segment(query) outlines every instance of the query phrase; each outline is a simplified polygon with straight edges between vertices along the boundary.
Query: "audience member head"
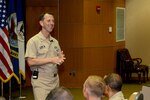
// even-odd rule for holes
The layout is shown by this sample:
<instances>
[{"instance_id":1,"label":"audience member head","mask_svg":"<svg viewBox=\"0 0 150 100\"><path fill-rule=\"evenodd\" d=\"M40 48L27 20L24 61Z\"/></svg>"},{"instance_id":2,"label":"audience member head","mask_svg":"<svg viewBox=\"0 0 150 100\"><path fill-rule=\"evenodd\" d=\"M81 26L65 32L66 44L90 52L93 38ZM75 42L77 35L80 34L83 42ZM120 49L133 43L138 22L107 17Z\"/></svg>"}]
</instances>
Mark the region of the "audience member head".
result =
<instances>
[{"instance_id":1,"label":"audience member head","mask_svg":"<svg viewBox=\"0 0 150 100\"><path fill-rule=\"evenodd\" d=\"M90 75L92 76L89 76L86 80L83 85L83 94L86 100L95 100L93 99L97 100L101 100L102 97L105 89L105 84L103 80L100 76L94 75Z\"/></svg>"},{"instance_id":2,"label":"audience member head","mask_svg":"<svg viewBox=\"0 0 150 100\"><path fill-rule=\"evenodd\" d=\"M0 96L0 100L7 100L5 98Z\"/></svg>"},{"instance_id":3,"label":"audience member head","mask_svg":"<svg viewBox=\"0 0 150 100\"><path fill-rule=\"evenodd\" d=\"M104 79L106 86L105 94L108 96L112 95L120 91L121 91L122 86L123 82L122 84L122 80L120 76L121 75L119 75L115 73L113 73L106 75L104 78Z\"/></svg>"},{"instance_id":4,"label":"audience member head","mask_svg":"<svg viewBox=\"0 0 150 100\"><path fill-rule=\"evenodd\" d=\"M70 91L71 90L66 89L68 88L63 87L60 87L53 89L48 95L46 98L46 100L74 100L74 98Z\"/></svg>"}]
</instances>

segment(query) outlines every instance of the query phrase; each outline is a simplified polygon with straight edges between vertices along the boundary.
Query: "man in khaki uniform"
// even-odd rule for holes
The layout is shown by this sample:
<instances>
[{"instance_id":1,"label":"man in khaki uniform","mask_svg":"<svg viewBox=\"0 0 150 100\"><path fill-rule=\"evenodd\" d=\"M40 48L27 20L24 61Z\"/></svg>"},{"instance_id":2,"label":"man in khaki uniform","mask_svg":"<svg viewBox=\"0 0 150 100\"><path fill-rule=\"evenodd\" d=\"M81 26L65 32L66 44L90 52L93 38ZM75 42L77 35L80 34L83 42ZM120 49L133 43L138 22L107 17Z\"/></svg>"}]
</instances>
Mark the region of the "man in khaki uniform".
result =
<instances>
[{"instance_id":1,"label":"man in khaki uniform","mask_svg":"<svg viewBox=\"0 0 150 100\"><path fill-rule=\"evenodd\" d=\"M45 100L45 99L50 91L55 88L59 86L59 77L57 71L57 65L59 65L63 63L65 59L64 55L60 48L58 41L50 35L54 27L54 16L48 13L45 13L41 15L39 19L39 22L42 28L40 32L31 38L27 43L27 45L25 57L30 67L33 74L32 73L31 81L33 88L34 96L35 100Z\"/></svg>"}]
</instances>

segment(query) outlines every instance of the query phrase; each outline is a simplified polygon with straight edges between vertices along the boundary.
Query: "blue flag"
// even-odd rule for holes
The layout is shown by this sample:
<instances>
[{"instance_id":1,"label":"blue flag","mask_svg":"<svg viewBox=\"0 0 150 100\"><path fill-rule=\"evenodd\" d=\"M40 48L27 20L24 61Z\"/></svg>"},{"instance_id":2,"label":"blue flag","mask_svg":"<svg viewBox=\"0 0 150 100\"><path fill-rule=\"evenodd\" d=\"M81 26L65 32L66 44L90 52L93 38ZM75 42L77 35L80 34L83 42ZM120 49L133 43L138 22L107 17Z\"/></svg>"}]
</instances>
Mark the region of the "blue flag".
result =
<instances>
[{"instance_id":1,"label":"blue flag","mask_svg":"<svg viewBox=\"0 0 150 100\"><path fill-rule=\"evenodd\" d=\"M23 14L23 1L21 0L17 0L17 11L16 9L17 13L17 30L18 38L19 56L18 54L19 60L19 75L20 73L23 77L24 80L25 78L25 61L24 57L25 51L25 44L24 33L24 29Z\"/></svg>"},{"instance_id":2,"label":"blue flag","mask_svg":"<svg viewBox=\"0 0 150 100\"><path fill-rule=\"evenodd\" d=\"M9 34L10 44L11 54L11 58L13 66L14 75L18 82L19 83L20 83L19 78L19 74L22 74L24 77L25 80L25 68L24 51L24 27L22 13L23 12L22 9L22 0L8 0L8 18Z\"/></svg>"}]
</instances>

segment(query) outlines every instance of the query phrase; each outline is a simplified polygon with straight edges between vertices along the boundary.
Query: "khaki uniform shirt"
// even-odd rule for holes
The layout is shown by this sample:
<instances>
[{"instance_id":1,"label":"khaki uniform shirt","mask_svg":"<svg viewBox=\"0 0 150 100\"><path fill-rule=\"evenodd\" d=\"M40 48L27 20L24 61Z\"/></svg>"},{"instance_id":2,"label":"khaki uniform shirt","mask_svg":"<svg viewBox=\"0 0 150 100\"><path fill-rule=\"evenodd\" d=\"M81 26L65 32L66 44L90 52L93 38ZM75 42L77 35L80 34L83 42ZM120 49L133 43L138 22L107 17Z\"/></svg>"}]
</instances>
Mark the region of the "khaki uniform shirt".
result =
<instances>
[{"instance_id":1,"label":"khaki uniform shirt","mask_svg":"<svg viewBox=\"0 0 150 100\"><path fill-rule=\"evenodd\" d=\"M35 100L45 100L46 97L49 92L56 87L60 86L59 85L59 78L57 72L57 65L52 63L47 64L35 66L31 66L31 71L38 69L39 73L38 75L38 79L32 79L32 77L31 76L31 81L33 88L33 89ZM49 37L49 39L46 39L40 31L39 33L32 37L27 43L27 45L25 57L26 58L30 57L31 58L45 58L59 56L60 48L60 47L57 40L52 37Z\"/></svg>"},{"instance_id":2,"label":"khaki uniform shirt","mask_svg":"<svg viewBox=\"0 0 150 100\"><path fill-rule=\"evenodd\" d=\"M123 93L121 91L112 96L109 100L126 100L124 97Z\"/></svg>"}]
</instances>

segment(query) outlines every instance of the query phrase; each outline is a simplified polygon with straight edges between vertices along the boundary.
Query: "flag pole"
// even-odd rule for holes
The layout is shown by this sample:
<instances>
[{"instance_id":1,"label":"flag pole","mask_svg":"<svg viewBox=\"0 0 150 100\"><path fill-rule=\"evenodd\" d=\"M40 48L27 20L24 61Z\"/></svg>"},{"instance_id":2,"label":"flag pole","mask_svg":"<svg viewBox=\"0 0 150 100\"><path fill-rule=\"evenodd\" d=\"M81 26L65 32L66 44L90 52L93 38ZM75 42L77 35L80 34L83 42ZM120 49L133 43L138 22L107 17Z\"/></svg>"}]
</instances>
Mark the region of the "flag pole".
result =
<instances>
[{"instance_id":1,"label":"flag pole","mask_svg":"<svg viewBox=\"0 0 150 100\"><path fill-rule=\"evenodd\" d=\"M20 83L20 88L19 95L19 99L23 99L27 97L23 96L22 95L22 84L21 73L19 73Z\"/></svg>"},{"instance_id":2,"label":"flag pole","mask_svg":"<svg viewBox=\"0 0 150 100\"><path fill-rule=\"evenodd\" d=\"M11 100L11 80L10 78L9 85L9 100Z\"/></svg>"},{"instance_id":3,"label":"flag pole","mask_svg":"<svg viewBox=\"0 0 150 100\"><path fill-rule=\"evenodd\" d=\"M1 81L1 94L2 92L1 96L3 97L3 81Z\"/></svg>"}]
</instances>

